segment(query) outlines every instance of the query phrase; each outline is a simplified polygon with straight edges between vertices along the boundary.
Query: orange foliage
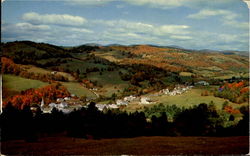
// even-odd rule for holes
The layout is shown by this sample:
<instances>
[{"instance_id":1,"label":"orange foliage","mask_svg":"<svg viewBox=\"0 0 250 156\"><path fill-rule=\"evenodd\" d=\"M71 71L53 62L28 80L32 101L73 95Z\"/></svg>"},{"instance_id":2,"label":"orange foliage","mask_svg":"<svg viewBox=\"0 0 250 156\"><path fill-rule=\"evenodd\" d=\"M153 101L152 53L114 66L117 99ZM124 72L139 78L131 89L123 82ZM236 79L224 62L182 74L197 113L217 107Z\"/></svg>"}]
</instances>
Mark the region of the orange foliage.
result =
<instances>
[{"instance_id":1,"label":"orange foliage","mask_svg":"<svg viewBox=\"0 0 250 156\"><path fill-rule=\"evenodd\" d=\"M240 111L238 109L234 109L230 106L226 106L224 109L225 111L231 114L240 114Z\"/></svg>"},{"instance_id":2,"label":"orange foliage","mask_svg":"<svg viewBox=\"0 0 250 156\"><path fill-rule=\"evenodd\" d=\"M246 88L243 88L239 91L242 93L250 92L249 91L249 87L244 87Z\"/></svg>"},{"instance_id":3,"label":"orange foliage","mask_svg":"<svg viewBox=\"0 0 250 156\"><path fill-rule=\"evenodd\" d=\"M21 69L21 68L10 59L5 57L1 57L1 62L2 66L1 71L3 73L12 73L16 75L18 75L20 73Z\"/></svg>"}]
</instances>

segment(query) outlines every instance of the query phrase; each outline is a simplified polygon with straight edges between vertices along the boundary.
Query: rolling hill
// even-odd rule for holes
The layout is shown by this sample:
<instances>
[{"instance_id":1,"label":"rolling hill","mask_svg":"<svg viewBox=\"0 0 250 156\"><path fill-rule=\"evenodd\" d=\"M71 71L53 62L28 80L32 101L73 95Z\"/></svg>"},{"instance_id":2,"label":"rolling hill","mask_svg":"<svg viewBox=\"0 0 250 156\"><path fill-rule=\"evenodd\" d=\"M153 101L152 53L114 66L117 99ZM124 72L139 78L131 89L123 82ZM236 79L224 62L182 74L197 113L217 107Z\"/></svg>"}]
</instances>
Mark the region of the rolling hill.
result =
<instances>
[{"instance_id":1,"label":"rolling hill","mask_svg":"<svg viewBox=\"0 0 250 156\"><path fill-rule=\"evenodd\" d=\"M68 82L62 82L71 93L75 94L79 97L83 96L94 97L92 92L88 90L94 88L98 89L98 94L103 97L102 101L112 102L112 96L121 97L133 94L138 95L145 94L178 84L193 84L198 81L205 80L214 85L218 85L222 84L224 80L233 78L248 79L248 72L249 62L248 57L237 51L223 52L208 50L195 51L176 46L135 45L126 46L114 44L106 46L95 44L88 44L72 47L64 47L52 45L44 43L37 43L29 41L17 41L15 42L1 43L1 48L3 51L3 56L12 60L19 66L25 70L26 74L16 74L16 79L21 76L33 74L44 74L40 78L49 73L53 80L52 71L57 71L57 75L60 75L66 78ZM82 84L83 81L89 84ZM36 79L35 75L32 79Z\"/></svg>"}]
</instances>

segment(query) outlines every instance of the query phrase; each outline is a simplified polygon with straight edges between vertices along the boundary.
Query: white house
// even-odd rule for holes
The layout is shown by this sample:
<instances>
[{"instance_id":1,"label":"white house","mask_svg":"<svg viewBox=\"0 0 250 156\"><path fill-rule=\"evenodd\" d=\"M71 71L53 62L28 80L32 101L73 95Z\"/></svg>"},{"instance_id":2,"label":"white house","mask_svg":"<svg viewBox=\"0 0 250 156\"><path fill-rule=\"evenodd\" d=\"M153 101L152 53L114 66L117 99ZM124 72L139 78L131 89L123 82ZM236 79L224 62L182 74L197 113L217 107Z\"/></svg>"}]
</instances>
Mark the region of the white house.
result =
<instances>
[{"instance_id":1,"label":"white house","mask_svg":"<svg viewBox=\"0 0 250 156\"><path fill-rule=\"evenodd\" d=\"M196 83L195 84L195 85L199 85L208 86L210 84L208 82L204 81L200 81Z\"/></svg>"},{"instance_id":2,"label":"white house","mask_svg":"<svg viewBox=\"0 0 250 156\"><path fill-rule=\"evenodd\" d=\"M102 111L106 106L107 105L101 104L97 104L95 105L99 111Z\"/></svg>"},{"instance_id":3,"label":"white house","mask_svg":"<svg viewBox=\"0 0 250 156\"><path fill-rule=\"evenodd\" d=\"M121 100L117 100L116 103L118 105L128 105L128 102L126 101Z\"/></svg>"},{"instance_id":4,"label":"white house","mask_svg":"<svg viewBox=\"0 0 250 156\"><path fill-rule=\"evenodd\" d=\"M51 108L57 107L57 104L53 103L50 103L49 106Z\"/></svg>"},{"instance_id":5,"label":"white house","mask_svg":"<svg viewBox=\"0 0 250 156\"><path fill-rule=\"evenodd\" d=\"M68 101L68 100L72 99L69 97L65 97L64 100Z\"/></svg>"},{"instance_id":6,"label":"white house","mask_svg":"<svg viewBox=\"0 0 250 156\"><path fill-rule=\"evenodd\" d=\"M142 104L150 104L150 99L147 97L141 97L140 102Z\"/></svg>"},{"instance_id":7,"label":"white house","mask_svg":"<svg viewBox=\"0 0 250 156\"><path fill-rule=\"evenodd\" d=\"M130 102L136 99L136 97L132 95L129 96L125 97L124 96L124 101Z\"/></svg>"},{"instance_id":8,"label":"white house","mask_svg":"<svg viewBox=\"0 0 250 156\"><path fill-rule=\"evenodd\" d=\"M51 74L53 74L53 75L57 73L57 71L52 71Z\"/></svg>"},{"instance_id":9,"label":"white house","mask_svg":"<svg viewBox=\"0 0 250 156\"><path fill-rule=\"evenodd\" d=\"M108 104L108 108L115 109L120 108L118 106L114 104L110 104L109 106Z\"/></svg>"},{"instance_id":10,"label":"white house","mask_svg":"<svg viewBox=\"0 0 250 156\"><path fill-rule=\"evenodd\" d=\"M62 102L56 106L59 108L63 108L68 107L68 104L66 102Z\"/></svg>"},{"instance_id":11,"label":"white house","mask_svg":"<svg viewBox=\"0 0 250 156\"><path fill-rule=\"evenodd\" d=\"M57 98L57 100L55 101L59 102L63 102L65 100L62 98Z\"/></svg>"}]
</instances>

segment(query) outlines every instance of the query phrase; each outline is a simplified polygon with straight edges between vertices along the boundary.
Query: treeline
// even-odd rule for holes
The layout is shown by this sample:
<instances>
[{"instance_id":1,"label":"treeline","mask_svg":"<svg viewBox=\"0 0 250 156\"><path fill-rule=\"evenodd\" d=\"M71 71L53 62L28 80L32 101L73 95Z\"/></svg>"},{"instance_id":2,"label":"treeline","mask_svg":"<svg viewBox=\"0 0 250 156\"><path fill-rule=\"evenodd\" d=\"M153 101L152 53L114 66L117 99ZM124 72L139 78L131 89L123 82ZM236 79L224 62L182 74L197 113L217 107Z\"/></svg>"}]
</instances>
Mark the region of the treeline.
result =
<instances>
[{"instance_id":1,"label":"treeline","mask_svg":"<svg viewBox=\"0 0 250 156\"><path fill-rule=\"evenodd\" d=\"M68 78L63 76L59 74L45 74L39 73L29 72L21 67L20 65L16 64L10 59L5 57L1 57L1 66L2 64L1 72L7 74L12 74L18 76L24 77L25 78L39 80L45 82L62 81L67 82L65 81L69 81Z\"/></svg>"},{"instance_id":2,"label":"treeline","mask_svg":"<svg viewBox=\"0 0 250 156\"><path fill-rule=\"evenodd\" d=\"M89 53L93 51L95 51L99 49L101 49L97 46L92 46L84 45L80 45L82 46L75 47L68 50L70 53Z\"/></svg>"},{"instance_id":3,"label":"treeline","mask_svg":"<svg viewBox=\"0 0 250 156\"><path fill-rule=\"evenodd\" d=\"M168 113L164 112L158 117L154 115L151 117L151 121L148 121L144 113L145 112L138 112L130 113L115 111L99 112L95 106L95 103L91 102L88 108L84 108L74 111L69 114L64 114L54 108L51 114L43 114L39 108L34 115L28 106L24 107L22 110L18 110L9 103L3 110L3 112L0 117L2 134L1 139L3 140L16 139L25 139L28 141L37 141L38 137L64 132L69 136L72 137L92 139L109 138L126 137L149 136L223 136L248 135L249 121L249 111L248 107L242 107L241 111L244 115L242 120L236 125L225 128L223 126L218 113L214 107L203 104L187 109L181 111L172 122L169 122L168 117Z\"/></svg>"},{"instance_id":4,"label":"treeline","mask_svg":"<svg viewBox=\"0 0 250 156\"><path fill-rule=\"evenodd\" d=\"M52 103L50 102L55 102L57 98L61 98L70 96L70 94L66 88L59 83L55 83L41 88L35 89L32 88L25 91L22 91L21 94L18 94L14 96L10 97L3 102L3 106L7 106L9 102L10 104L11 102L12 106L18 109L22 109L26 107L27 106L32 106L33 104L37 104L41 103L43 97L44 102L47 104Z\"/></svg>"},{"instance_id":5,"label":"treeline","mask_svg":"<svg viewBox=\"0 0 250 156\"><path fill-rule=\"evenodd\" d=\"M37 62L40 60L52 58L63 58L72 57L67 50L64 49L60 47L48 44L42 43L37 43L29 41L17 41L13 42L9 42L1 45L2 47L2 55L6 57L11 58L15 63L22 64L30 64L37 65L41 63Z\"/></svg>"},{"instance_id":6,"label":"treeline","mask_svg":"<svg viewBox=\"0 0 250 156\"><path fill-rule=\"evenodd\" d=\"M249 101L249 82L247 81L239 81L241 82L227 83L223 85L224 86L219 87L219 89L214 92L214 96L224 98L230 100L232 102L241 104L239 103L241 103Z\"/></svg>"}]
</instances>

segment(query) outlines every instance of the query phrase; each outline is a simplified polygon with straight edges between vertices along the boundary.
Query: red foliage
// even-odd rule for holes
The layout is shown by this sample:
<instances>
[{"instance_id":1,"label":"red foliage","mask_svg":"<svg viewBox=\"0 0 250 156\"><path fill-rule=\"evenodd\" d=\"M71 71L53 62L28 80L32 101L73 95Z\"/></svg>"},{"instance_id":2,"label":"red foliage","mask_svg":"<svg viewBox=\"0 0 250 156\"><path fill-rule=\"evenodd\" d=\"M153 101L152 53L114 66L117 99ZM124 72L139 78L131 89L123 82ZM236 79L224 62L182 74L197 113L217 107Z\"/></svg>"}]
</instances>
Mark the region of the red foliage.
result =
<instances>
[{"instance_id":1,"label":"red foliage","mask_svg":"<svg viewBox=\"0 0 250 156\"><path fill-rule=\"evenodd\" d=\"M41 101L43 97L44 99L44 100L47 104L51 102L56 100L56 98L61 98L65 97L70 96L70 94L67 89L63 86L57 83L58 84L53 84L46 86L42 88L36 89L29 89L19 94L7 99L7 100L3 102L3 105L6 106L8 102L11 102L13 106L17 107L19 109L23 109L24 106L34 104L39 104Z\"/></svg>"}]
</instances>

